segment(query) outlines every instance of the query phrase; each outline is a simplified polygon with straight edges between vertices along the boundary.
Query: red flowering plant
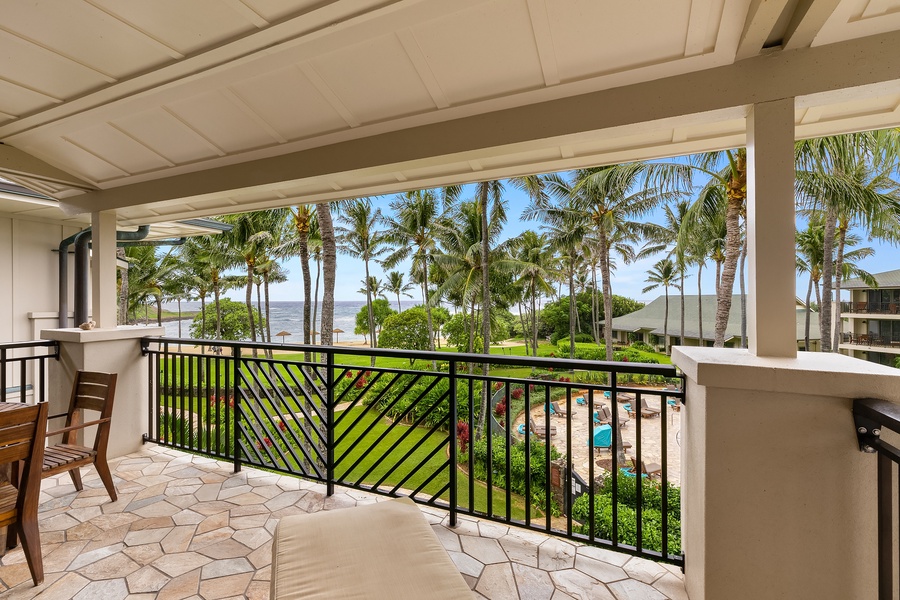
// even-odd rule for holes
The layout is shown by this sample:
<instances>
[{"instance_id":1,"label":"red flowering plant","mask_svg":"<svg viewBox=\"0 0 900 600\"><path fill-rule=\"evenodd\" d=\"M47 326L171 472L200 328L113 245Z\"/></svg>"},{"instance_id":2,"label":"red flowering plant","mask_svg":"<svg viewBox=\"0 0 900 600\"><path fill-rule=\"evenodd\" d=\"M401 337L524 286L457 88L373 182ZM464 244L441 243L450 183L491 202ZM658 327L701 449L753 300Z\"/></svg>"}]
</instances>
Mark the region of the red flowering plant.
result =
<instances>
[{"instance_id":1,"label":"red flowering plant","mask_svg":"<svg viewBox=\"0 0 900 600\"><path fill-rule=\"evenodd\" d=\"M495 405L494 412L497 417L504 415L507 407L506 400L501 400Z\"/></svg>"},{"instance_id":2,"label":"red flowering plant","mask_svg":"<svg viewBox=\"0 0 900 600\"><path fill-rule=\"evenodd\" d=\"M501 382L495 382L493 386L493 390L496 391L500 391L498 390L502 389L504 384Z\"/></svg>"},{"instance_id":3,"label":"red flowering plant","mask_svg":"<svg viewBox=\"0 0 900 600\"><path fill-rule=\"evenodd\" d=\"M515 388L511 393L511 397L516 400L521 399L524 394L524 389L520 388ZM529 385L533 391L533 384Z\"/></svg>"},{"instance_id":4,"label":"red flowering plant","mask_svg":"<svg viewBox=\"0 0 900 600\"><path fill-rule=\"evenodd\" d=\"M459 421L457 425L457 438L460 452L465 453L468 451L468 447L470 440L470 428L468 423L464 421Z\"/></svg>"}]
</instances>

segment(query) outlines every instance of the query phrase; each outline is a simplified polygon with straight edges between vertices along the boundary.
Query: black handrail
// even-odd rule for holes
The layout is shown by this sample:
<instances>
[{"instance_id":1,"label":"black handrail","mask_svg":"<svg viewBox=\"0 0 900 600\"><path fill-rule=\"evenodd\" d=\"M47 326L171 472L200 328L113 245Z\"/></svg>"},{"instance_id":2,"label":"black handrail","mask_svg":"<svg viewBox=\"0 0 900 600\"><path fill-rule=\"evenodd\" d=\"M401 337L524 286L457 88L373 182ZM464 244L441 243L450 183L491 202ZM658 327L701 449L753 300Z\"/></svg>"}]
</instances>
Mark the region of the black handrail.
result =
<instances>
[{"instance_id":1,"label":"black handrail","mask_svg":"<svg viewBox=\"0 0 900 600\"><path fill-rule=\"evenodd\" d=\"M18 402L26 402L28 391L32 392L35 402L42 402L47 400L46 382L47 368L47 362L50 358L59 359L59 342L47 340L37 340L35 341L0 343L0 402L6 402L11 394L18 394ZM47 353L39 354L32 353L20 354L17 350L36 350L44 348L48 349ZM10 376L19 382L10 385Z\"/></svg>"},{"instance_id":2,"label":"black handrail","mask_svg":"<svg viewBox=\"0 0 900 600\"><path fill-rule=\"evenodd\" d=\"M680 504L668 464L667 433L669 415L684 403L684 377L671 365L490 355L491 366L532 368L526 373L481 373L484 354L274 344L168 338L143 338L141 348L150 359L150 425L145 440L234 462L235 472L245 465L296 475L323 483L329 496L337 485L393 496L406 495L416 501L449 510L451 523L461 513L599 545L623 552L682 565L679 531L669 526L670 516L680 520ZM615 425L606 428L604 445L596 445L595 436L604 397L611 405L609 423L616 423L626 409L618 404L630 399L631 426L636 432L631 484L626 475L612 476L627 467L616 457L625 437ZM349 365L342 357L374 357L419 360L423 368ZM492 431L489 420L480 428L482 392L490 389L488 409L505 428L476 442L474 430ZM659 416L660 451L649 458L641 443L655 414ZM573 435L575 411L584 411L588 440ZM321 354L319 362L285 357L269 350ZM629 383L635 378L679 385L650 389ZM571 489L578 476L588 483L575 500ZM550 416L556 399L569 407L565 415ZM645 461L662 463L651 475L643 475ZM612 518L594 506L612 500ZM206 353L182 352L181 346L201 346ZM660 398L659 410L646 404L646 397ZM554 437L555 427L565 427L567 434ZM543 414L532 414L533 407L544 405ZM608 455L594 454L605 447Z\"/></svg>"},{"instance_id":3,"label":"black handrail","mask_svg":"<svg viewBox=\"0 0 900 600\"><path fill-rule=\"evenodd\" d=\"M894 475L894 464L900 464L900 449L883 440L883 431L900 432L900 404L881 399L870 398L854 399L853 406L854 423L860 450L864 453L878 454L877 469L878 567L878 578L879 600L892 600L895 579L900 557L895 556L899 549L894 544L895 525L893 521L894 503L894 495L897 489L897 479Z\"/></svg>"}]
</instances>

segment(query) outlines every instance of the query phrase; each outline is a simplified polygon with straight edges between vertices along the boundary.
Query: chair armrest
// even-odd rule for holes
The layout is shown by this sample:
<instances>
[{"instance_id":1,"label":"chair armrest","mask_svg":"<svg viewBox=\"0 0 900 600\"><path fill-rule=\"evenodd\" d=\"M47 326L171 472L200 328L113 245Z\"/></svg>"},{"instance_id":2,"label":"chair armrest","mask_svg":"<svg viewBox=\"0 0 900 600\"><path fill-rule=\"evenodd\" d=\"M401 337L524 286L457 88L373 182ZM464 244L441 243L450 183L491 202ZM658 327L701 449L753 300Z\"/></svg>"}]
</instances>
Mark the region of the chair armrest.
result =
<instances>
[{"instance_id":1,"label":"chair armrest","mask_svg":"<svg viewBox=\"0 0 900 600\"><path fill-rule=\"evenodd\" d=\"M69 432L104 423L109 422L112 418L106 418L88 422L78 425L63 428L58 430L47 432L47 437L49 437Z\"/></svg>"}]
</instances>

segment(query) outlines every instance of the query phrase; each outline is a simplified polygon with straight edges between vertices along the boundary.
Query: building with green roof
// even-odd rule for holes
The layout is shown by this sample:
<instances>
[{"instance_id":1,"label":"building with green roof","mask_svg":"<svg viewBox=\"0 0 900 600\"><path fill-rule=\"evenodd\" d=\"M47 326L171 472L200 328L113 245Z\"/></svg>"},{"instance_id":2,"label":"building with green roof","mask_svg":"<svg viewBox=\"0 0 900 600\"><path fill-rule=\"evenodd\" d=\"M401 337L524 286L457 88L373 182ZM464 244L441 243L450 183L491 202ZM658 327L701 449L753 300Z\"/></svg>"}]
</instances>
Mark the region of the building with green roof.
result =
<instances>
[{"instance_id":1,"label":"building with green roof","mask_svg":"<svg viewBox=\"0 0 900 600\"><path fill-rule=\"evenodd\" d=\"M712 346L714 339L716 304L716 295L684 295L685 312L684 341L681 340L681 296L671 294L668 299L668 328L664 330L666 302L665 296L660 296L637 311L613 319L612 326L614 337L619 343L625 344L640 341L663 349L663 335L667 333L670 339L669 346L676 345L700 346L700 315L702 309L702 333L703 345ZM732 297L731 309L725 335L725 342L727 347L739 347L741 339L741 304L739 294ZM798 299L796 311L796 337L799 349L805 349L805 335L806 307ZM818 313L810 310L810 350L815 351L819 349L820 334Z\"/></svg>"}]
</instances>

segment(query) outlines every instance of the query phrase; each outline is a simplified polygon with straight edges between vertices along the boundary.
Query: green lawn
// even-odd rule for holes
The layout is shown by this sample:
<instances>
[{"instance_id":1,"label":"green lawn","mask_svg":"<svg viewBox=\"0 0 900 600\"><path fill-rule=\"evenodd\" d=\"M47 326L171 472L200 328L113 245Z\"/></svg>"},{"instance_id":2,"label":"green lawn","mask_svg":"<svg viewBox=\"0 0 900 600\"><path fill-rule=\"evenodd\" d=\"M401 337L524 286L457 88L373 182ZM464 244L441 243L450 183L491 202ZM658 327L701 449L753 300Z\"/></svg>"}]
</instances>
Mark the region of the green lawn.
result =
<instances>
[{"instance_id":1,"label":"green lawn","mask_svg":"<svg viewBox=\"0 0 900 600\"><path fill-rule=\"evenodd\" d=\"M344 416L336 429L335 439L339 440L353 423L349 435L337 445L335 456L337 462L336 475L339 480L356 483L371 468L371 472L363 478L364 483L373 484L386 475L387 484L394 485L406 479L402 486L408 490L415 490L433 473L440 469L440 473L422 489L429 494L437 494L448 482L448 470L440 468L447 460L446 432L439 431L427 437L428 430L423 428L411 428L401 424L390 425L387 421L377 421L371 431L363 435L366 428L375 421L377 415L370 413L359 418L362 408L354 408ZM482 482L476 480L474 488L474 506L476 511L487 512L487 486ZM458 504L462 506L468 506L469 475L457 469ZM494 514L505 515L505 491L495 487L492 497ZM512 494L512 518L525 519L524 499L520 496ZM440 496L444 501L449 501L449 492L445 492ZM413 451L413 447L427 436L426 440ZM413 452L408 458L398 463L409 451ZM382 455L387 456L380 464L376 464ZM379 437L386 432L385 438L378 442ZM358 465L349 470L364 455ZM390 449L396 442L398 447ZM405 440L398 441L406 434Z\"/></svg>"}]
</instances>

